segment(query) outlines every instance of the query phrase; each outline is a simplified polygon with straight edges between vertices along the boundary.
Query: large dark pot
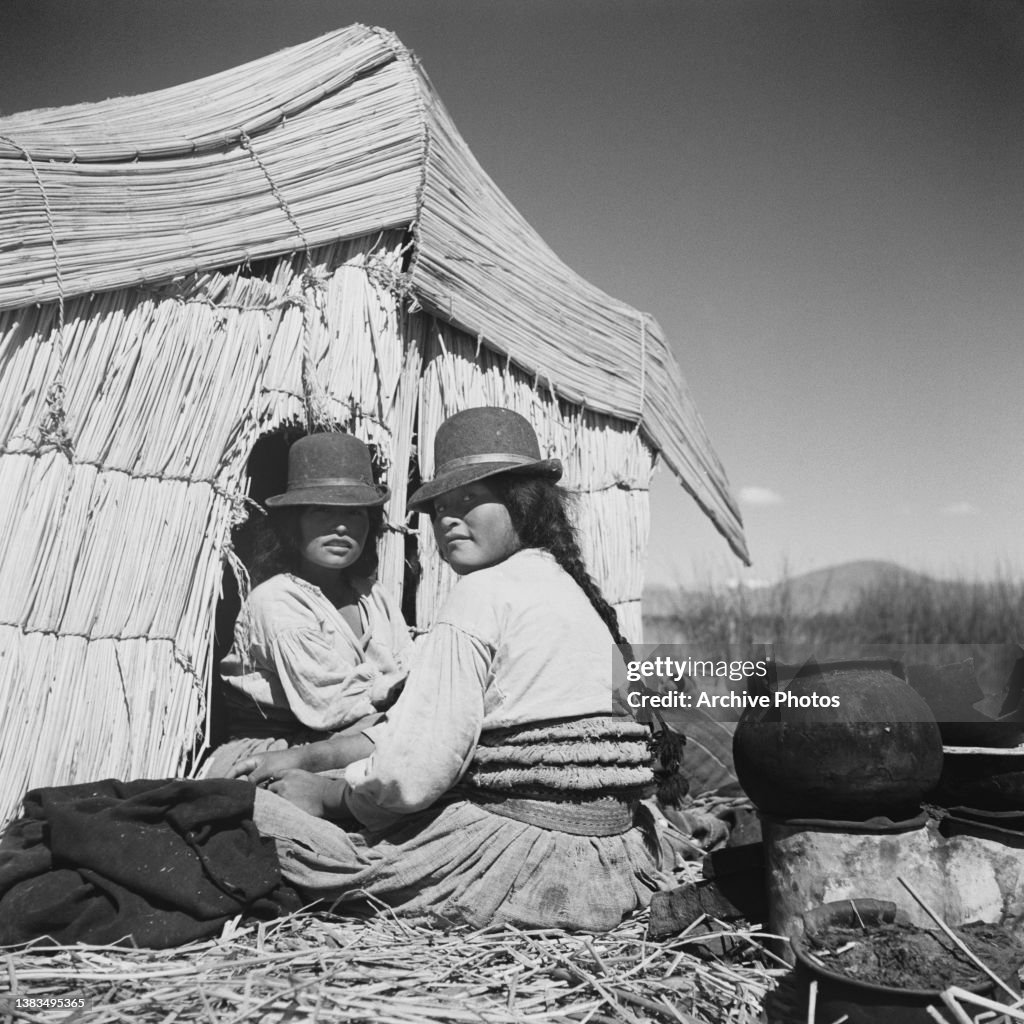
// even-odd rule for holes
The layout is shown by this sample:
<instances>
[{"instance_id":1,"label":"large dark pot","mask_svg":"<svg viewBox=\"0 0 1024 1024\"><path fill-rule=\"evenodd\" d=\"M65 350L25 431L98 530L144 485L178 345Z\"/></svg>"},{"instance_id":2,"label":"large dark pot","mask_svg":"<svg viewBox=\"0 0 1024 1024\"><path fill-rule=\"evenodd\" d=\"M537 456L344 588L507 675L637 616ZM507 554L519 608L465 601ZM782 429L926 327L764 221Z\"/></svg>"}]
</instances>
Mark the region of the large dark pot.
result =
<instances>
[{"instance_id":1,"label":"large dark pot","mask_svg":"<svg viewBox=\"0 0 1024 1024\"><path fill-rule=\"evenodd\" d=\"M749 707L740 719L734 737L733 751L738 781L760 812L782 818L817 818L860 821L882 814L898 820L918 814L923 796L939 781L943 756L940 731L925 701L896 673L898 666L891 662L853 661L809 664L799 671L787 688L767 692L770 707Z\"/></svg>"}]
</instances>

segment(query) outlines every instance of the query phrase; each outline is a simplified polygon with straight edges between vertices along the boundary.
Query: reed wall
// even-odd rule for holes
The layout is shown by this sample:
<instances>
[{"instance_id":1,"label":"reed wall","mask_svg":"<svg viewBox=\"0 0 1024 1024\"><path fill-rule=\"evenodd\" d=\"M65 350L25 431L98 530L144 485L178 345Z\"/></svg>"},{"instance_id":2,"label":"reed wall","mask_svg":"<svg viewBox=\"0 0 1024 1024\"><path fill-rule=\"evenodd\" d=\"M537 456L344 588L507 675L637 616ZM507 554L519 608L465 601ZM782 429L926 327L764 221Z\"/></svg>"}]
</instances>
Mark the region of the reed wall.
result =
<instances>
[{"instance_id":1,"label":"reed wall","mask_svg":"<svg viewBox=\"0 0 1024 1024\"><path fill-rule=\"evenodd\" d=\"M63 334L58 338L56 304L0 312L0 518L0 703L5 709L0 746L0 819L10 813L27 787L107 777L160 777L183 771L203 740L213 624L232 527L256 512L246 503L248 455L258 438L290 424L308 427L344 426L378 447L387 483L399 468L387 517L402 524L419 372L419 347L405 343L398 297L381 282L398 272L405 234L391 232L320 249L311 256L281 260L263 277L246 267L194 276L159 289L132 288L68 301ZM402 534L388 531L382 543L382 576L397 589L402 578ZM64 381L63 417L56 424L46 400L55 379Z\"/></svg>"}]
</instances>

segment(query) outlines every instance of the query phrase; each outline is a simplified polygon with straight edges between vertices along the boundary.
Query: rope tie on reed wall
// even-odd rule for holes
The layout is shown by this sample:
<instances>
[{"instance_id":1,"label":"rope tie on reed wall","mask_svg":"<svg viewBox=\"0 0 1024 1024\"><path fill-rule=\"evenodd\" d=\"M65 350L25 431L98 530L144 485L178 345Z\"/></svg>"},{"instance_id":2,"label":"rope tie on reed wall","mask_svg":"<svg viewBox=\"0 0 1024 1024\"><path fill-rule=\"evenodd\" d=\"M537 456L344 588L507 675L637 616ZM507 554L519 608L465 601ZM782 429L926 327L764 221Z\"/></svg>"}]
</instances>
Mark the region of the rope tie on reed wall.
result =
<instances>
[{"instance_id":1,"label":"rope tie on reed wall","mask_svg":"<svg viewBox=\"0 0 1024 1024\"><path fill-rule=\"evenodd\" d=\"M199 674L190 655L179 646L175 636L152 633L119 634L115 633L96 634L73 630L32 627L23 622L0 620L0 627L17 630L24 635L39 635L60 639L72 637L91 643L107 640L120 642L139 641L168 643L172 660L189 678L200 699L200 703L205 705L206 695L206 683Z\"/></svg>"},{"instance_id":2,"label":"rope tie on reed wall","mask_svg":"<svg viewBox=\"0 0 1024 1024\"><path fill-rule=\"evenodd\" d=\"M23 155L32 173L41 196L50 238L58 296L57 311L57 332L53 344L56 351L57 363L54 375L45 395L46 410L39 423L39 453L56 448L70 461L74 458L74 443L69 430L65 405L64 371L66 358L64 339L65 333L65 293L56 233L48 195L38 170L29 152L15 140L7 136L0 136L0 140L9 144Z\"/></svg>"},{"instance_id":3,"label":"rope tie on reed wall","mask_svg":"<svg viewBox=\"0 0 1024 1024\"><path fill-rule=\"evenodd\" d=\"M239 142L263 175L276 202L298 236L303 252L303 268L301 278L302 298L296 302L301 308L303 323L303 345L301 377L306 419L306 428L309 433L334 425L330 412L330 396L318 377L312 350L312 317L314 309L319 313L322 325L327 326L325 303L326 277L313 268L310 244L283 193L253 145L251 139L244 129L239 129Z\"/></svg>"},{"instance_id":4,"label":"rope tie on reed wall","mask_svg":"<svg viewBox=\"0 0 1024 1024\"><path fill-rule=\"evenodd\" d=\"M246 151L262 173L274 198L299 237L304 253L306 267L310 262L310 248L308 240L281 191L253 146L250 136L244 130L240 130L239 139L240 144Z\"/></svg>"},{"instance_id":5,"label":"rope tie on reed wall","mask_svg":"<svg viewBox=\"0 0 1024 1024\"><path fill-rule=\"evenodd\" d=\"M369 280L380 289L388 292L405 305L408 313L418 312L421 308L414 287L411 273L396 270L387 259L376 251L377 243L371 249L363 258L363 268ZM411 240L402 249L398 255L401 260L415 246ZM378 243L382 235L378 237Z\"/></svg>"}]
</instances>

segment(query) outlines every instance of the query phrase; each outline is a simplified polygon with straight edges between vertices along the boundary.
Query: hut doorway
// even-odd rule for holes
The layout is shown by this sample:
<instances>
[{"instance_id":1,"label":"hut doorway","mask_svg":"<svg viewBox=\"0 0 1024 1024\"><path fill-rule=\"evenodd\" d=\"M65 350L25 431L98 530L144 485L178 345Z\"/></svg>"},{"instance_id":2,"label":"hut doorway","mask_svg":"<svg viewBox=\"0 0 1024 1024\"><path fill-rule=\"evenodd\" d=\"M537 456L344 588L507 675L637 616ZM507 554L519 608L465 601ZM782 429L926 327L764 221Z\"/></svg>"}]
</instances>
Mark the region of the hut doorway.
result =
<instances>
[{"instance_id":1,"label":"hut doorway","mask_svg":"<svg viewBox=\"0 0 1024 1024\"><path fill-rule=\"evenodd\" d=\"M241 596L238 582L231 566L225 564L222 575L221 593L215 612L211 674L208 687L209 701L209 750L227 741L227 725L222 693L219 683L219 665L231 650L235 623L241 607ZM249 480L248 498L262 507L269 496L283 493L287 488L289 447L307 432L297 425L288 425L262 436L253 447L246 466ZM249 572L253 585L262 581L261 565L267 570L267 553L275 546L268 517L252 506L248 518L232 531L231 542L234 552ZM401 526L403 551L402 612L407 624L415 624L416 593L421 573L418 555L418 539L416 533ZM375 445L370 444L375 479L380 480L383 467ZM418 473L413 466L409 491L420 485Z\"/></svg>"},{"instance_id":2,"label":"hut doorway","mask_svg":"<svg viewBox=\"0 0 1024 1024\"><path fill-rule=\"evenodd\" d=\"M220 663L232 647L234 626L241 606L241 597L238 582L230 565L224 565L221 593L215 612L212 661L210 685L209 743L212 748L227 740L223 700L218 682ZM267 497L285 492L287 486L288 452L291 444L305 432L300 427L283 427L259 439L253 447L247 465L249 484L248 497L262 506ZM233 530L231 541L235 553L250 572L268 543L270 527L264 514L252 507L248 519Z\"/></svg>"}]
</instances>

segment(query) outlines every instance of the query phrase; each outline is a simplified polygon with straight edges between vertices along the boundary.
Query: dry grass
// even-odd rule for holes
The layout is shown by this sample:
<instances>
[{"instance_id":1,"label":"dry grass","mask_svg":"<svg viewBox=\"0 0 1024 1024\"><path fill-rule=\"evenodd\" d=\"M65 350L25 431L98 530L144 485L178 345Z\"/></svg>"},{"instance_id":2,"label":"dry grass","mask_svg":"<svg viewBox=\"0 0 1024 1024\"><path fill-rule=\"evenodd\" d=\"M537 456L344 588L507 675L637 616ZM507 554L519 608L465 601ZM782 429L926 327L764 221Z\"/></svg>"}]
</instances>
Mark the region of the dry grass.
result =
<instances>
[{"instance_id":1,"label":"dry grass","mask_svg":"<svg viewBox=\"0 0 1024 1024\"><path fill-rule=\"evenodd\" d=\"M657 943L645 939L646 915L640 915L605 934L591 936L555 931L492 930L439 932L409 924L383 911L367 920L342 919L319 913L305 913L258 925L229 924L220 938L162 952L89 946L32 948L0 954L0 1020L29 1022L62 1018L88 1024L128 1021L144 1024L198 1022L371 1021L385 1024L575 1022L647 1024L654 1022L752 1024L759 1019L763 1000L781 974L755 932L727 930L736 951L727 959L698 956L700 940L683 935ZM17 1000L84 998L86 1006L76 1011L18 1007Z\"/></svg>"}]
</instances>

